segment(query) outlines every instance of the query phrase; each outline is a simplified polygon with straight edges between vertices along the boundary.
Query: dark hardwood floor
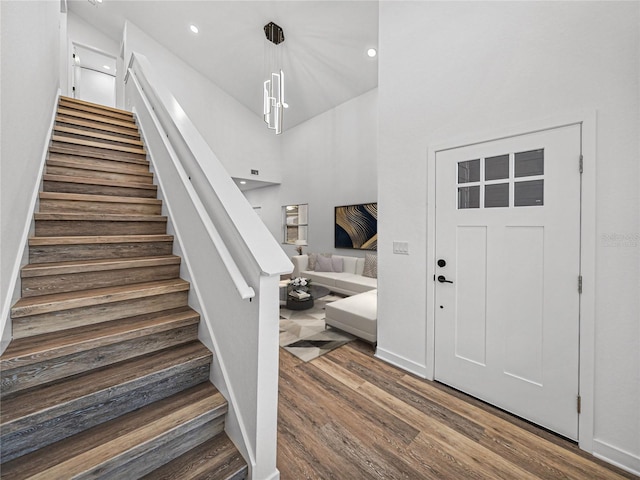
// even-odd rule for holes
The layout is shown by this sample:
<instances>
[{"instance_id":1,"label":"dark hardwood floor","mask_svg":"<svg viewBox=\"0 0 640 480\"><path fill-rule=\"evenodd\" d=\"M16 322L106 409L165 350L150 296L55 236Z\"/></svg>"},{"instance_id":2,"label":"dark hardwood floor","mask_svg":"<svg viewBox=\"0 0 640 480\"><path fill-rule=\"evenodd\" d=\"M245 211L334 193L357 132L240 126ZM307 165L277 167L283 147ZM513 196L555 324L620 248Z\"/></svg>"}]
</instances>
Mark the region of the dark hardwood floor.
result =
<instances>
[{"instance_id":1,"label":"dark hardwood floor","mask_svg":"<svg viewBox=\"0 0 640 480\"><path fill-rule=\"evenodd\" d=\"M364 479L581 479L631 479L638 478L583 452L570 442L443 385L420 379L373 357L373 347L363 342L352 342L307 364L280 348L280 381L278 447L278 465L282 480L327 479L351 480Z\"/></svg>"}]
</instances>

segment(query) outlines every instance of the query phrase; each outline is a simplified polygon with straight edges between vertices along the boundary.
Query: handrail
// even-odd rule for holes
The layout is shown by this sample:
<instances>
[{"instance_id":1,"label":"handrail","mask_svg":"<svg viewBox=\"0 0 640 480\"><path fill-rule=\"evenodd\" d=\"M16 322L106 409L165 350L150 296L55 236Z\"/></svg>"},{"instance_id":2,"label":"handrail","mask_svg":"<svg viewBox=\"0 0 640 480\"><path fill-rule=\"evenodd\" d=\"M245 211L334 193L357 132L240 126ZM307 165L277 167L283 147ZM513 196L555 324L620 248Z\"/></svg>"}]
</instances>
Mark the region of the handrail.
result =
<instances>
[{"instance_id":1,"label":"handrail","mask_svg":"<svg viewBox=\"0 0 640 480\"><path fill-rule=\"evenodd\" d=\"M164 135L162 138L164 145L172 159L181 180L184 185L213 244L217 250L239 294L242 299L250 299L255 297L255 291L247 282L244 277L211 219L206 213L205 207L190 181L188 175L179 161L177 154L170 143ZM159 125L160 123L152 108L149 104L147 98L142 97L144 102L155 122ZM132 79L139 89L143 90L135 76Z\"/></svg>"}]
</instances>

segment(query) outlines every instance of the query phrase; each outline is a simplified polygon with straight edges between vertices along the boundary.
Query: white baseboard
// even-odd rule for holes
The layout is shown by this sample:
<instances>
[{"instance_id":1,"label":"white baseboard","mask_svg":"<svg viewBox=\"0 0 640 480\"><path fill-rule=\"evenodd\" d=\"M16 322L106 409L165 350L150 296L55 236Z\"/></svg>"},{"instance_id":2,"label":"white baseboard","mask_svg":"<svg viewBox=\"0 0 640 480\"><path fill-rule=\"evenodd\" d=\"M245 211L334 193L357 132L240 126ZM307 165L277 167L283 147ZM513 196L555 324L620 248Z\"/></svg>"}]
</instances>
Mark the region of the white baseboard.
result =
<instances>
[{"instance_id":1,"label":"white baseboard","mask_svg":"<svg viewBox=\"0 0 640 480\"><path fill-rule=\"evenodd\" d=\"M375 355L378 358L386 362L398 367L422 378L427 378L427 372L426 365L422 365L406 358L379 347L377 347Z\"/></svg>"},{"instance_id":2,"label":"white baseboard","mask_svg":"<svg viewBox=\"0 0 640 480\"><path fill-rule=\"evenodd\" d=\"M593 455L600 459L612 464L622 469L635 475L640 476L640 456L631 453L620 449L600 440L594 439L593 444Z\"/></svg>"}]
</instances>

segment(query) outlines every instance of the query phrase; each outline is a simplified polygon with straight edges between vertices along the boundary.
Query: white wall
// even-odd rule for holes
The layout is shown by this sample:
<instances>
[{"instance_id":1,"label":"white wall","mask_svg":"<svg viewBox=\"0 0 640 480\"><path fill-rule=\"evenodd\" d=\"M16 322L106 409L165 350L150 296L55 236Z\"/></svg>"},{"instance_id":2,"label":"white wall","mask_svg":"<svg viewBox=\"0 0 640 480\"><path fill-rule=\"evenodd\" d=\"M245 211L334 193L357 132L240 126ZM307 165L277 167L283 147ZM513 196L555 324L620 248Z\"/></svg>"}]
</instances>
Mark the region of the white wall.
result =
<instances>
[{"instance_id":1,"label":"white wall","mask_svg":"<svg viewBox=\"0 0 640 480\"><path fill-rule=\"evenodd\" d=\"M2 1L0 5L1 19L1 111L0 230L1 234L0 273L0 299L1 303L0 332L8 325L7 318L17 274L16 266L21 262L26 231L31 223L30 207L38 182L45 149L49 139L51 121L59 85L59 25L60 17L58 1L34 1L30 2ZM4 331L3 346L9 332Z\"/></svg>"},{"instance_id":2,"label":"white wall","mask_svg":"<svg viewBox=\"0 0 640 480\"><path fill-rule=\"evenodd\" d=\"M157 73L165 80L168 87L211 148L223 164L230 176L277 183L281 182L280 138L275 136L272 131L268 130L260 117L247 109L198 72L163 47L129 21L126 28L125 47L125 61L127 65L132 51L137 51L147 56ZM261 174L257 177L250 174L251 169L258 169Z\"/></svg>"},{"instance_id":3,"label":"white wall","mask_svg":"<svg viewBox=\"0 0 640 480\"><path fill-rule=\"evenodd\" d=\"M640 387L639 256L638 135L640 130L639 107L639 2L380 2L379 101L379 347L411 362L418 369L426 365L426 310L425 293L431 272L426 272L427 147L461 135L486 131L582 109L597 110L597 278L587 280L596 282L595 401L594 451L636 470L640 470ZM392 240L409 240L410 256L392 255ZM628 242L606 240L614 233L632 240Z\"/></svg>"},{"instance_id":4,"label":"white wall","mask_svg":"<svg viewBox=\"0 0 640 480\"><path fill-rule=\"evenodd\" d=\"M325 113L311 119L287 131L282 134L283 150L282 185L246 191L245 196L254 207L261 207L261 218L280 244L283 240L282 219L282 206L292 204L309 204L309 226L308 247L303 247L304 252L333 252L339 254L363 256L365 251L334 249L334 206L377 201L377 90L372 90ZM294 245L281 245L289 256L296 254Z\"/></svg>"}]
</instances>

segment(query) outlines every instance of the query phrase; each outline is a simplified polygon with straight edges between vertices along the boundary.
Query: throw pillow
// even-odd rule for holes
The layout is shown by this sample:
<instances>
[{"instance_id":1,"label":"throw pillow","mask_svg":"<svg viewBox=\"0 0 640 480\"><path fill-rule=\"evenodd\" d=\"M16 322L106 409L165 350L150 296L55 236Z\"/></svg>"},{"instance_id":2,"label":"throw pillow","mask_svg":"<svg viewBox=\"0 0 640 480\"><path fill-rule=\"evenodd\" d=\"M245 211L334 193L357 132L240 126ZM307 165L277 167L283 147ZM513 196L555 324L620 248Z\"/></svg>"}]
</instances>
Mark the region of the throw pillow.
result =
<instances>
[{"instance_id":1,"label":"throw pillow","mask_svg":"<svg viewBox=\"0 0 640 480\"><path fill-rule=\"evenodd\" d=\"M333 271L332 266L332 259L329 257L327 257L319 255L316 259L315 271L318 272L331 272Z\"/></svg>"},{"instance_id":2,"label":"throw pillow","mask_svg":"<svg viewBox=\"0 0 640 480\"><path fill-rule=\"evenodd\" d=\"M338 272L343 272L343 258L333 257L331 259L332 271L335 272L340 273Z\"/></svg>"},{"instance_id":3,"label":"throw pillow","mask_svg":"<svg viewBox=\"0 0 640 480\"><path fill-rule=\"evenodd\" d=\"M308 254L308 270L310 271L314 271L316 267L317 254L315 253L312 253Z\"/></svg>"},{"instance_id":4,"label":"throw pillow","mask_svg":"<svg viewBox=\"0 0 640 480\"><path fill-rule=\"evenodd\" d=\"M363 276L373 278L377 278L377 255L375 254L367 253L365 257L365 262L363 272Z\"/></svg>"}]
</instances>

